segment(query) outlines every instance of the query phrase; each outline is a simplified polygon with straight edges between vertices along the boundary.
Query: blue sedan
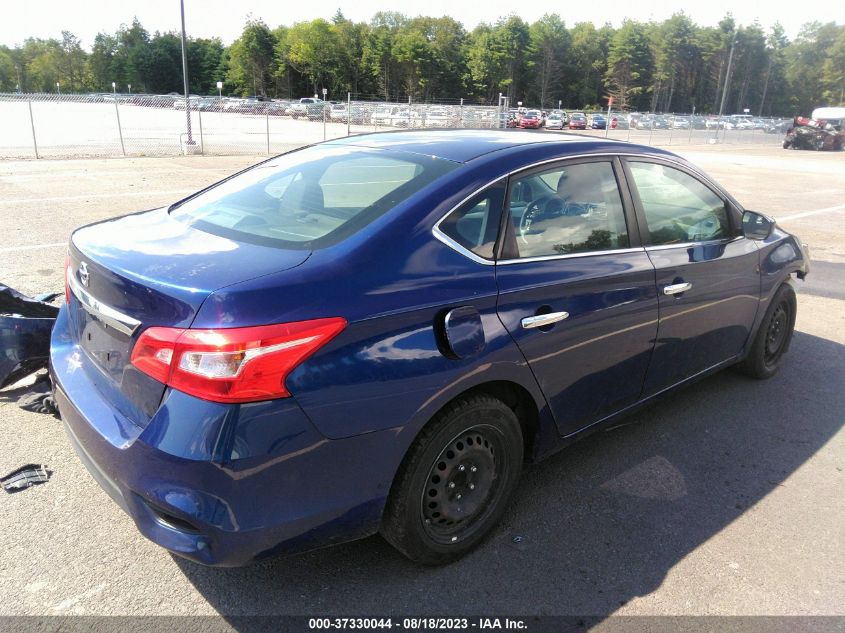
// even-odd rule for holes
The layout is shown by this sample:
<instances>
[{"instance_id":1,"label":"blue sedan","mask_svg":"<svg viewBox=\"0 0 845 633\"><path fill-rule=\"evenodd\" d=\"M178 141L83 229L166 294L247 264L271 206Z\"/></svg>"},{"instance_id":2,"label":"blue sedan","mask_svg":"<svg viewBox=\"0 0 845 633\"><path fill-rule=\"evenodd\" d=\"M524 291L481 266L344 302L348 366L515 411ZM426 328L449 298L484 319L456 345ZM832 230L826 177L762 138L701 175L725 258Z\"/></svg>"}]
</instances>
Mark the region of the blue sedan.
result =
<instances>
[{"instance_id":1,"label":"blue sedan","mask_svg":"<svg viewBox=\"0 0 845 633\"><path fill-rule=\"evenodd\" d=\"M505 130L385 133L334 140L269 159L168 207L112 219L78 229L71 237L66 268L66 301L51 336L51 371L66 432L88 470L148 538L179 555L207 565L232 566L379 533L409 558L428 565L450 562L478 545L502 517L523 468L677 387L732 365L763 379L783 367L797 312L792 275L804 278L809 264L802 244L764 215L747 210L696 167L664 150L572 135L546 136Z\"/></svg>"}]
</instances>

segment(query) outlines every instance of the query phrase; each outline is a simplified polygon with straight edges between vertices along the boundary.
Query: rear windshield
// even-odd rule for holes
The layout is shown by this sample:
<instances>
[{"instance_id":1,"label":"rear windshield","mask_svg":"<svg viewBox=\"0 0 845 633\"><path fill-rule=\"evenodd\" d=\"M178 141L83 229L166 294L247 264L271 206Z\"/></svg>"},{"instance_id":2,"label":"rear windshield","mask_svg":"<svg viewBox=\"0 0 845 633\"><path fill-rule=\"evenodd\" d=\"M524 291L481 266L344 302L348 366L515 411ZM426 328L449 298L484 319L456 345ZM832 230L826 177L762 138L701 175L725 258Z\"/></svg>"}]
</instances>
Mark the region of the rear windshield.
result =
<instances>
[{"instance_id":1,"label":"rear windshield","mask_svg":"<svg viewBox=\"0 0 845 633\"><path fill-rule=\"evenodd\" d=\"M171 216L208 232L241 241L286 248L312 249L333 244L354 233L438 178L458 167L459 163L433 157L393 151L321 145L295 151L259 165L227 180L171 208Z\"/></svg>"}]
</instances>

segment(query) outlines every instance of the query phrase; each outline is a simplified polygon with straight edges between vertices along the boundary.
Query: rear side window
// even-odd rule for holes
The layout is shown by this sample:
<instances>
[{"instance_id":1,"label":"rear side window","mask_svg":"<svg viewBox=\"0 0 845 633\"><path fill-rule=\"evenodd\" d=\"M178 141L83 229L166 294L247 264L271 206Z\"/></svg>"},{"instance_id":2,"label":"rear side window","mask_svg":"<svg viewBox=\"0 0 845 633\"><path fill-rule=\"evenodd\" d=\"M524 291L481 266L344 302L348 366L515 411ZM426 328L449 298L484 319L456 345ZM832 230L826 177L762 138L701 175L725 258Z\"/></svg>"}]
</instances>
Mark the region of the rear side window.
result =
<instances>
[{"instance_id":1,"label":"rear side window","mask_svg":"<svg viewBox=\"0 0 845 633\"><path fill-rule=\"evenodd\" d=\"M629 166L643 209L648 229L650 245L664 245L723 239L729 236L731 232L724 200L697 179L677 169L657 163L631 162Z\"/></svg>"},{"instance_id":2,"label":"rear side window","mask_svg":"<svg viewBox=\"0 0 845 633\"><path fill-rule=\"evenodd\" d=\"M427 185L459 166L453 162L429 156L352 147L333 147L324 145L286 154L235 176L171 209L171 215L202 230L237 240L287 248L308 249L328 245L356 232Z\"/></svg>"},{"instance_id":3,"label":"rear side window","mask_svg":"<svg viewBox=\"0 0 845 633\"><path fill-rule=\"evenodd\" d=\"M506 190L505 181L503 180L473 197L447 216L439 225L439 230L444 234L466 249L485 259L493 259L496 240L498 235L504 198Z\"/></svg>"}]
</instances>

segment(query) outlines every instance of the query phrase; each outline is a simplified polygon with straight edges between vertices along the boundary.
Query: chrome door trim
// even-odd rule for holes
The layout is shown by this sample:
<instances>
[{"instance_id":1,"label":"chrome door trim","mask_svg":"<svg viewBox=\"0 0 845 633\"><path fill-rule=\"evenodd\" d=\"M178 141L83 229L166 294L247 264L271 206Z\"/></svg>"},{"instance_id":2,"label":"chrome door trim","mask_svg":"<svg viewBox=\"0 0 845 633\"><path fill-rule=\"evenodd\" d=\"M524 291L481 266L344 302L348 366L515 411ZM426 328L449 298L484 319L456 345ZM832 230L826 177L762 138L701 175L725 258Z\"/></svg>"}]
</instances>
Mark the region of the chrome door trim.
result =
<instances>
[{"instance_id":1,"label":"chrome door trim","mask_svg":"<svg viewBox=\"0 0 845 633\"><path fill-rule=\"evenodd\" d=\"M83 308L103 323L128 336L132 336L141 324L141 322L101 302L81 286L70 266L66 272L68 285L72 293L79 301Z\"/></svg>"},{"instance_id":2,"label":"chrome door trim","mask_svg":"<svg viewBox=\"0 0 845 633\"><path fill-rule=\"evenodd\" d=\"M493 179L474 190L442 215L432 228L432 234L439 241L472 261L483 265L508 264L533 261L541 261L566 258L643 251L643 247L602 251L593 251L585 253L497 261L481 257L456 242L440 230L440 224L454 211L474 196L505 178L551 163L565 162L589 158L639 157L656 158L689 170L690 166L677 160L670 156L644 154L624 152L603 152L578 154L546 159L528 165L508 172ZM622 145L622 141L612 141Z\"/></svg>"}]
</instances>

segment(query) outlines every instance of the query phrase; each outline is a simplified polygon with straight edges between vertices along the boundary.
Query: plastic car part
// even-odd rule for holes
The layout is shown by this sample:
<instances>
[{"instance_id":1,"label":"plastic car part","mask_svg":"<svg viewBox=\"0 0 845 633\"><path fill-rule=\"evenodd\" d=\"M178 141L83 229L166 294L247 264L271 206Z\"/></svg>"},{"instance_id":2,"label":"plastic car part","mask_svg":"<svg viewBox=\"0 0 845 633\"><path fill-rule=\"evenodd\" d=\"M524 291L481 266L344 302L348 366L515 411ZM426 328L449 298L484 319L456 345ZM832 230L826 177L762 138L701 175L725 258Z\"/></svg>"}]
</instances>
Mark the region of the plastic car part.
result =
<instances>
[{"instance_id":1,"label":"plastic car part","mask_svg":"<svg viewBox=\"0 0 845 633\"><path fill-rule=\"evenodd\" d=\"M47 482L52 475L52 471L48 470L46 465L30 464L26 464L5 476L0 479L3 489L9 493L19 492L35 485Z\"/></svg>"}]
</instances>

